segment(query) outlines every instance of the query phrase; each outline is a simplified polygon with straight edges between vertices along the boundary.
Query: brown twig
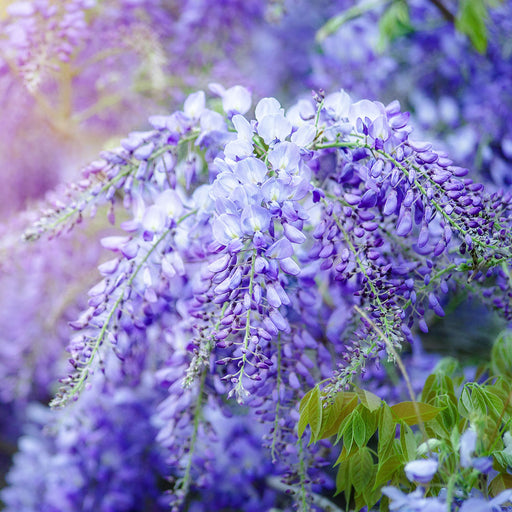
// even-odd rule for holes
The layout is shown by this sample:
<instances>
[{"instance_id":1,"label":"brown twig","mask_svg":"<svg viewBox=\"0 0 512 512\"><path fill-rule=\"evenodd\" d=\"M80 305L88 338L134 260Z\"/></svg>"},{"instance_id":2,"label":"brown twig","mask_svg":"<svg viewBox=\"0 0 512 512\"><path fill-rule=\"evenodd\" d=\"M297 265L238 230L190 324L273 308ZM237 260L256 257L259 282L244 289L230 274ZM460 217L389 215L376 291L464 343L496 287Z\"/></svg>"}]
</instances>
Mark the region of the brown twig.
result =
<instances>
[{"instance_id":1,"label":"brown twig","mask_svg":"<svg viewBox=\"0 0 512 512\"><path fill-rule=\"evenodd\" d=\"M455 17L451 11L443 4L441 0L430 0L432 4L434 4L441 12L444 18L448 21L453 24L455 23Z\"/></svg>"}]
</instances>

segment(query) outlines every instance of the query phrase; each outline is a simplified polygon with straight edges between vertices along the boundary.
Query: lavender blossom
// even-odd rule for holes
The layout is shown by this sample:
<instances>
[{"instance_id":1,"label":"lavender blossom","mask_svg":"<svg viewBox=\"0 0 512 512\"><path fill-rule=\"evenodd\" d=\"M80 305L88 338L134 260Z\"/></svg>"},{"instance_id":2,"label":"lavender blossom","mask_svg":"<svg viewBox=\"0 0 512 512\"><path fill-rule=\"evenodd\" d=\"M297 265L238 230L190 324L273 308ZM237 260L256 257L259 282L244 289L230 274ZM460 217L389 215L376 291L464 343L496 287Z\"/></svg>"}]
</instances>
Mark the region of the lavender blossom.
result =
<instances>
[{"instance_id":1,"label":"lavender blossom","mask_svg":"<svg viewBox=\"0 0 512 512\"><path fill-rule=\"evenodd\" d=\"M426 484L430 482L437 471L438 467L437 461L430 459L412 461L406 464L404 469L407 477L410 481L415 481L424 484Z\"/></svg>"}]
</instances>

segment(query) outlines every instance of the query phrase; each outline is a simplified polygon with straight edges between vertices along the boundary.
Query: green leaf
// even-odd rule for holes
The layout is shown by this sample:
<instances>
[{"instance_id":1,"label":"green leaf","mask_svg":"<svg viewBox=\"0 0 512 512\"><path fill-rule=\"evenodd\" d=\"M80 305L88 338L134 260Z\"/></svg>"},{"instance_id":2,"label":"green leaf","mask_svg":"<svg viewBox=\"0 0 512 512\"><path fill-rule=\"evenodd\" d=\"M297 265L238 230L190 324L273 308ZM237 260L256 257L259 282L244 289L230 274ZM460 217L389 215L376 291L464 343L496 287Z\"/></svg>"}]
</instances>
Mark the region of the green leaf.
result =
<instances>
[{"instance_id":1,"label":"green leaf","mask_svg":"<svg viewBox=\"0 0 512 512\"><path fill-rule=\"evenodd\" d=\"M435 420L427 423L426 427L428 432L430 430L435 432L436 436L448 438L453 426L458 424L460 417L458 409L458 405L457 398L452 394L443 393L435 398L431 404L443 409L435 419Z\"/></svg>"},{"instance_id":2,"label":"green leaf","mask_svg":"<svg viewBox=\"0 0 512 512\"><path fill-rule=\"evenodd\" d=\"M379 420L378 443L378 451L379 459L381 459L387 454L388 454L391 448L393 439L395 438L396 432L396 421L395 421L390 407L385 403L379 412Z\"/></svg>"},{"instance_id":3,"label":"green leaf","mask_svg":"<svg viewBox=\"0 0 512 512\"><path fill-rule=\"evenodd\" d=\"M450 441L453 452L457 452L459 448L460 436L460 434L458 426L454 426L451 432L450 437Z\"/></svg>"},{"instance_id":4,"label":"green leaf","mask_svg":"<svg viewBox=\"0 0 512 512\"><path fill-rule=\"evenodd\" d=\"M459 412L463 417L468 418L473 406L472 404L471 397L470 389L466 386L464 386L461 392L461 395L459 399L458 408Z\"/></svg>"},{"instance_id":5,"label":"green leaf","mask_svg":"<svg viewBox=\"0 0 512 512\"><path fill-rule=\"evenodd\" d=\"M451 357L445 357L438 362L434 368L433 373L442 376L446 376L451 377L459 370L460 366L459 362L455 358Z\"/></svg>"},{"instance_id":6,"label":"green leaf","mask_svg":"<svg viewBox=\"0 0 512 512\"><path fill-rule=\"evenodd\" d=\"M353 438L358 447L361 448L365 444L366 438L366 427L363 419L361 415L357 409L353 413L352 427L353 431Z\"/></svg>"},{"instance_id":7,"label":"green leaf","mask_svg":"<svg viewBox=\"0 0 512 512\"><path fill-rule=\"evenodd\" d=\"M458 408L460 413L463 417L473 419L475 416L483 418L494 418L494 422L499 418L503 409L503 403L501 403L499 397L490 391L487 391L485 387L473 382L469 382L464 386L462 390Z\"/></svg>"},{"instance_id":8,"label":"green leaf","mask_svg":"<svg viewBox=\"0 0 512 512\"><path fill-rule=\"evenodd\" d=\"M335 443L338 443L342 436L347 425L347 423L352 421L352 416L351 415L358 405L357 394L356 396L354 392L352 399L344 406L343 414L344 418L339 426L338 431L337 437Z\"/></svg>"},{"instance_id":9,"label":"green leaf","mask_svg":"<svg viewBox=\"0 0 512 512\"><path fill-rule=\"evenodd\" d=\"M365 502L364 504L366 505L368 510L372 510L375 504L381 499L382 495L379 488L377 489L373 489L373 484L375 480L376 472L377 468L374 464L372 479L369 484L363 491L363 495Z\"/></svg>"},{"instance_id":10,"label":"green leaf","mask_svg":"<svg viewBox=\"0 0 512 512\"><path fill-rule=\"evenodd\" d=\"M343 492L344 494L345 502L349 505L351 497L353 485L352 484L351 475L352 477L351 471L352 457L340 463L338 469L336 479L336 491L335 496Z\"/></svg>"},{"instance_id":11,"label":"green leaf","mask_svg":"<svg viewBox=\"0 0 512 512\"><path fill-rule=\"evenodd\" d=\"M382 401L378 396L366 390L361 389L356 387L355 392L359 398L364 407L365 407L372 412L380 408Z\"/></svg>"},{"instance_id":12,"label":"green leaf","mask_svg":"<svg viewBox=\"0 0 512 512\"><path fill-rule=\"evenodd\" d=\"M495 383L486 387L487 392L493 396L492 400L496 404L500 403L500 414L503 413L502 422L507 424L512 418L512 379L503 378L499 376Z\"/></svg>"},{"instance_id":13,"label":"green leaf","mask_svg":"<svg viewBox=\"0 0 512 512\"><path fill-rule=\"evenodd\" d=\"M321 425L322 419L322 405L319 388L315 387L312 394L307 406L309 419L309 424L311 428L311 434L312 432L310 443L317 440Z\"/></svg>"},{"instance_id":14,"label":"green leaf","mask_svg":"<svg viewBox=\"0 0 512 512\"><path fill-rule=\"evenodd\" d=\"M504 404L501 400L499 396L486 386L479 386L478 391L482 399L486 406L487 410L487 414L496 422L500 417L503 411Z\"/></svg>"},{"instance_id":15,"label":"green leaf","mask_svg":"<svg viewBox=\"0 0 512 512\"><path fill-rule=\"evenodd\" d=\"M378 489L383 485L388 483L398 471L400 471L403 465L400 455L394 454L387 458L382 462L379 461L376 478L374 486L374 489Z\"/></svg>"},{"instance_id":16,"label":"green leaf","mask_svg":"<svg viewBox=\"0 0 512 512\"><path fill-rule=\"evenodd\" d=\"M345 446L344 445L340 453L340 454L334 464L334 466L335 466L341 463L347 459L350 455Z\"/></svg>"},{"instance_id":17,"label":"green leaf","mask_svg":"<svg viewBox=\"0 0 512 512\"><path fill-rule=\"evenodd\" d=\"M342 13L331 18L319 29L316 35L316 39L317 43L321 43L329 36L336 32L346 23L359 17L369 11L383 4L383 0L378 0L373 2L368 1L363 3L363 1L354 6L343 11Z\"/></svg>"},{"instance_id":18,"label":"green leaf","mask_svg":"<svg viewBox=\"0 0 512 512\"><path fill-rule=\"evenodd\" d=\"M500 375L505 377L512 378L512 330L506 330L499 334L491 350L491 366L493 371L496 376Z\"/></svg>"},{"instance_id":19,"label":"green leaf","mask_svg":"<svg viewBox=\"0 0 512 512\"><path fill-rule=\"evenodd\" d=\"M332 436L337 433L342 422L352 411L357 406L357 396L355 393L342 391L336 394L336 395L331 402L325 402L322 415L322 423L319 435L319 439L324 439Z\"/></svg>"},{"instance_id":20,"label":"green leaf","mask_svg":"<svg viewBox=\"0 0 512 512\"><path fill-rule=\"evenodd\" d=\"M353 425L354 423L353 419L355 414L358 413L355 409L344 421L341 426L338 436L341 437L340 434L342 435L343 439L343 446L349 453L351 449L354 439L354 429Z\"/></svg>"},{"instance_id":21,"label":"green leaf","mask_svg":"<svg viewBox=\"0 0 512 512\"><path fill-rule=\"evenodd\" d=\"M427 378L423 387L421 398L422 401L428 403L435 398L438 389L435 385L438 377L434 374L430 374Z\"/></svg>"},{"instance_id":22,"label":"green leaf","mask_svg":"<svg viewBox=\"0 0 512 512\"><path fill-rule=\"evenodd\" d=\"M355 490L359 493L363 491L373 478L374 468L373 460L370 452L367 447L363 447L356 452L350 459L350 479Z\"/></svg>"},{"instance_id":23,"label":"green leaf","mask_svg":"<svg viewBox=\"0 0 512 512\"><path fill-rule=\"evenodd\" d=\"M435 418L442 410L442 408L436 407L430 404L422 402L413 402L409 401L407 402L402 402L392 406L391 410L396 419L403 421L409 425L413 425L418 424L420 417L422 422L426 422Z\"/></svg>"},{"instance_id":24,"label":"green leaf","mask_svg":"<svg viewBox=\"0 0 512 512\"><path fill-rule=\"evenodd\" d=\"M350 464L349 460L344 460L339 464L337 472L336 481L336 491L335 496L344 491L347 502L350 500L350 489L351 485L349 477ZM346 496L348 492L348 497Z\"/></svg>"},{"instance_id":25,"label":"green leaf","mask_svg":"<svg viewBox=\"0 0 512 512\"><path fill-rule=\"evenodd\" d=\"M416 452L417 444L414 433L410 427L405 424L401 424L400 431L400 443L404 457L407 462L414 460L416 457Z\"/></svg>"},{"instance_id":26,"label":"green leaf","mask_svg":"<svg viewBox=\"0 0 512 512\"><path fill-rule=\"evenodd\" d=\"M440 440L436 438L431 438L424 442L419 445L416 451L416 456L421 456L425 455L430 452L434 452L440 448L445 444Z\"/></svg>"},{"instance_id":27,"label":"green leaf","mask_svg":"<svg viewBox=\"0 0 512 512\"><path fill-rule=\"evenodd\" d=\"M307 394L305 396L301 402L299 409L301 411L298 426L298 433L299 439L303 435L305 428L309 423L311 430L311 436L310 443L317 440L320 431L322 420L322 405L319 387L317 386Z\"/></svg>"},{"instance_id":28,"label":"green leaf","mask_svg":"<svg viewBox=\"0 0 512 512\"><path fill-rule=\"evenodd\" d=\"M487 8L485 0L460 0L459 6L459 10L456 17L455 25L458 30L469 37L473 45L478 52L484 54L487 48L487 33L486 22L488 15Z\"/></svg>"},{"instance_id":29,"label":"green leaf","mask_svg":"<svg viewBox=\"0 0 512 512\"><path fill-rule=\"evenodd\" d=\"M443 374L443 367L441 364L438 374L435 368L433 375L432 373L426 380L421 397L421 402L429 403L434 405L438 396L445 394L451 397L454 403L457 402L454 391L454 383L450 376Z\"/></svg>"},{"instance_id":30,"label":"green leaf","mask_svg":"<svg viewBox=\"0 0 512 512\"><path fill-rule=\"evenodd\" d=\"M489 487L489 491L490 495L494 497L501 493L501 492L512 488L512 476L504 473L500 473L490 482Z\"/></svg>"},{"instance_id":31,"label":"green leaf","mask_svg":"<svg viewBox=\"0 0 512 512\"><path fill-rule=\"evenodd\" d=\"M492 403L488 401L486 395L478 384L474 383L475 384L473 390L472 396L475 407L477 407L479 411L481 411L483 415L487 415L489 406L492 406Z\"/></svg>"},{"instance_id":32,"label":"green leaf","mask_svg":"<svg viewBox=\"0 0 512 512\"><path fill-rule=\"evenodd\" d=\"M410 22L409 10L407 2L404 0L394 0L382 15L379 21L379 26L380 38L378 44L379 50L384 50L388 44L399 37L406 35L413 31L413 28Z\"/></svg>"},{"instance_id":33,"label":"green leaf","mask_svg":"<svg viewBox=\"0 0 512 512\"><path fill-rule=\"evenodd\" d=\"M359 411L362 419L365 425L365 445L375 433L377 429L380 409L372 411L363 406Z\"/></svg>"},{"instance_id":34,"label":"green leaf","mask_svg":"<svg viewBox=\"0 0 512 512\"><path fill-rule=\"evenodd\" d=\"M316 388L316 387L306 393L302 399L299 406L299 412L302 413L302 412L309 402L310 399L313 392Z\"/></svg>"},{"instance_id":35,"label":"green leaf","mask_svg":"<svg viewBox=\"0 0 512 512\"><path fill-rule=\"evenodd\" d=\"M499 451L501 452L494 452L493 454L497 462L502 466L504 470L506 470L508 466L512 467L512 455L504 451Z\"/></svg>"},{"instance_id":36,"label":"green leaf","mask_svg":"<svg viewBox=\"0 0 512 512\"><path fill-rule=\"evenodd\" d=\"M309 422L309 411L307 407L311 398L312 390L311 390L302 398L299 408L300 415L298 425L298 436L300 439L303 435L305 429Z\"/></svg>"}]
</instances>

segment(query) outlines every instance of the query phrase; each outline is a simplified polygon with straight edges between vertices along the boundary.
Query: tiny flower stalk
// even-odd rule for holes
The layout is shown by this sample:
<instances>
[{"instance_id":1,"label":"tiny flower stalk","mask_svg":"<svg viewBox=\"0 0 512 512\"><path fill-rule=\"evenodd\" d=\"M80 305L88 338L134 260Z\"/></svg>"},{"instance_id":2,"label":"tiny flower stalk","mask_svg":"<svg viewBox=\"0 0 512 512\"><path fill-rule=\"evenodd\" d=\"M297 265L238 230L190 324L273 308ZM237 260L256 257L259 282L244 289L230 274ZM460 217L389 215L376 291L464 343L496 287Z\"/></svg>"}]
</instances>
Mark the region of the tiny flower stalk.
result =
<instances>
[{"instance_id":1,"label":"tiny flower stalk","mask_svg":"<svg viewBox=\"0 0 512 512\"><path fill-rule=\"evenodd\" d=\"M79 374L71 376L64 380L64 386L58 393L50 405L54 407L61 407L71 400L81 392L89 375L89 369L94 362L99 349L108 333L109 327L115 315L125 299L126 292L130 289L138 275L153 252L158 246L169 234L170 230L166 230L159 238L142 259L138 266L134 268L133 272L123 287L108 314L103 322L98 334L94 339L91 339L92 343L86 355L85 360L77 359L75 369Z\"/></svg>"},{"instance_id":2,"label":"tiny flower stalk","mask_svg":"<svg viewBox=\"0 0 512 512\"><path fill-rule=\"evenodd\" d=\"M282 371L281 334L279 334L277 340L277 365L276 388L278 390L277 397L275 404L275 416L272 433L272 442L270 450L271 453L272 463L278 463L277 444L278 442L280 413L281 401L279 390L283 384L282 379Z\"/></svg>"},{"instance_id":3,"label":"tiny flower stalk","mask_svg":"<svg viewBox=\"0 0 512 512\"><path fill-rule=\"evenodd\" d=\"M300 480L298 484L299 486L301 512L308 512L309 508L306 485L307 474L307 470L305 460L306 456L304 450L303 441L301 437L298 440L299 464L299 469L298 471Z\"/></svg>"},{"instance_id":4,"label":"tiny flower stalk","mask_svg":"<svg viewBox=\"0 0 512 512\"><path fill-rule=\"evenodd\" d=\"M202 410L205 393L205 381L209 368L203 367L201 371L198 386L196 399L193 412L193 428L187 452L187 462L183 476L177 484L176 494L180 496L180 500L176 505L178 506L186 500L190 489L191 481L191 472L198 439L199 428L202 415Z\"/></svg>"},{"instance_id":5,"label":"tiny flower stalk","mask_svg":"<svg viewBox=\"0 0 512 512\"><path fill-rule=\"evenodd\" d=\"M238 379L235 386L234 391L237 397L237 401L242 405L248 393L244 388L243 382L245 366L248 360L247 357L249 345L251 323L252 305L249 305L246 312L242 354L241 361L238 365L240 369L237 375L234 377ZM253 297L254 289L255 265L256 257L256 251L253 251L251 259L251 268L249 276L249 281L248 292L251 302Z\"/></svg>"}]
</instances>

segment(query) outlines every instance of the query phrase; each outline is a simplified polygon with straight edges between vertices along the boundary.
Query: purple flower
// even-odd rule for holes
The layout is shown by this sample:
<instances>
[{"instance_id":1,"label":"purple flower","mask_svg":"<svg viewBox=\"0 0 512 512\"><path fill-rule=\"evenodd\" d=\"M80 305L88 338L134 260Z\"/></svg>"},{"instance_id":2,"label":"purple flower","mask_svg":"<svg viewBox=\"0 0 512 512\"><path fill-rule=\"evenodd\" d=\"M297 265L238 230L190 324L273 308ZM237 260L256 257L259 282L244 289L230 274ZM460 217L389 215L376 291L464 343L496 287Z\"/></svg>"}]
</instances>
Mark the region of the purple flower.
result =
<instances>
[{"instance_id":1,"label":"purple flower","mask_svg":"<svg viewBox=\"0 0 512 512\"><path fill-rule=\"evenodd\" d=\"M460 436L460 463L463 468L472 467L483 473L488 473L492 467L492 457L473 457L473 453L476 451L477 433L472 429L468 429Z\"/></svg>"},{"instance_id":2,"label":"purple flower","mask_svg":"<svg viewBox=\"0 0 512 512\"><path fill-rule=\"evenodd\" d=\"M412 461L406 464L404 468L407 478L411 481L415 481L420 483L425 484L430 482L437 471L438 467L437 461L430 459L422 460L418 460Z\"/></svg>"},{"instance_id":3,"label":"purple flower","mask_svg":"<svg viewBox=\"0 0 512 512\"><path fill-rule=\"evenodd\" d=\"M460 440L460 462L462 467L470 467L472 462L472 455L476 448L477 434L474 430L468 429L461 435Z\"/></svg>"},{"instance_id":4,"label":"purple flower","mask_svg":"<svg viewBox=\"0 0 512 512\"><path fill-rule=\"evenodd\" d=\"M257 232L264 232L268 230L270 223L271 215L267 209L257 206L247 206L242 212L241 221L241 225L245 233L251 235Z\"/></svg>"},{"instance_id":5,"label":"purple flower","mask_svg":"<svg viewBox=\"0 0 512 512\"><path fill-rule=\"evenodd\" d=\"M210 90L222 97L222 105L225 113L231 116L235 114L244 114L251 108L251 95L247 88L237 85L226 90L219 84L210 84Z\"/></svg>"},{"instance_id":6,"label":"purple flower","mask_svg":"<svg viewBox=\"0 0 512 512\"><path fill-rule=\"evenodd\" d=\"M505 490L492 499L488 500L482 497L471 497L463 502L459 510L461 512L494 512L503 510L502 505L507 502L512 502L512 490Z\"/></svg>"},{"instance_id":7,"label":"purple flower","mask_svg":"<svg viewBox=\"0 0 512 512\"><path fill-rule=\"evenodd\" d=\"M242 235L242 230L240 224L240 219L236 216L232 214L223 213L214 221L213 228L213 233L216 240L223 245L228 245L231 241L239 239Z\"/></svg>"},{"instance_id":8,"label":"purple flower","mask_svg":"<svg viewBox=\"0 0 512 512\"><path fill-rule=\"evenodd\" d=\"M436 497L424 498L424 490L420 487L408 495L396 488L388 486L382 488L382 493L390 499L389 509L404 512L444 512L446 509L446 504Z\"/></svg>"}]
</instances>

